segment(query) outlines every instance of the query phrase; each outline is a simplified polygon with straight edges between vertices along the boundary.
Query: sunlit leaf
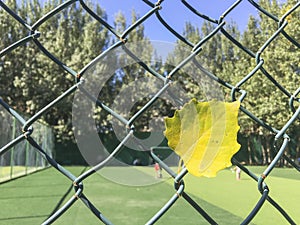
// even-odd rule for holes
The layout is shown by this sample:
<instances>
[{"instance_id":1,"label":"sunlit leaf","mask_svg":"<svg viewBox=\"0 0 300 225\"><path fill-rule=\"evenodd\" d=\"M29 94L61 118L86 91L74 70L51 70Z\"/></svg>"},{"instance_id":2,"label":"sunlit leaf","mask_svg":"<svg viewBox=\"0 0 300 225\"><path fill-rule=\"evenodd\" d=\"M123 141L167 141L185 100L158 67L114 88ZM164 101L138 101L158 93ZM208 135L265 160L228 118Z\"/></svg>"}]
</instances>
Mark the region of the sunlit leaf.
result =
<instances>
[{"instance_id":1,"label":"sunlit leaf","mask_svg":"<svg viewBox=\"0 0 300 225\"><path fill-rule=\"evenodd\" d=\"M238 112L240 105L238 101L230 103L217 101L203 102L199 102L195 99L192 99L189 103L185 104L181 110L177 110L172 118L166 118L165 121L166 128L165 135L168 140L168 144L181 158L190 173L196 176L214 177L218 171L227 167L231 166L231 157L241 148L237 141L237 134L239 129L238 120Z\"/></svg>"}]
</instances>

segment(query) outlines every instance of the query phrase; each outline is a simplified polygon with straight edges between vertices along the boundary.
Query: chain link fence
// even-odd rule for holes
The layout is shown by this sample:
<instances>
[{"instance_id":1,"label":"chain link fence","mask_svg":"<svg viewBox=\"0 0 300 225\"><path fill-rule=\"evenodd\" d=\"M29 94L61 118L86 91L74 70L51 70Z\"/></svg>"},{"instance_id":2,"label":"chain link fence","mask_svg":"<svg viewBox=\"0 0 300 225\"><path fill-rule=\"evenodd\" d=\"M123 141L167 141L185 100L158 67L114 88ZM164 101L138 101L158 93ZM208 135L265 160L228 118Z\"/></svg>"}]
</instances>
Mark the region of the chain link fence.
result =
<instances>
[{"instance_id":1,"label":"chain link fence","mask_svg":"<svg viewBox=\"0 0 300 225\"><path fill-rule=\"evenodd\" d=\"M168 9L163 7L164 1L160 0L155 3L147 0L142 0L149 7L149 11L121 33L99 16L83 1L69 0L56 7L37 20L29 23L25 21L2 1L0 1L1 8L7 12L8 16L12 17L27 29L29 35L1 50L0 57L4 56L12 51L18 51L19 47L29 42L33 42L40 50L46 56L75 78L75 84L27 120L11 108L4 100L0 99L0 103L13 119L1 122L10 130L15 120L22 124L22 132L3 144L0 150L2 157L21 143L32 146L28 152L36 152L46 159L48 163L59 171L62 176L66 176L73 184L75 193L66 203L46 220L43 224L49 224L60 218L77 200L81 200L96 217L105 224L112 224L109 219L96 208L90 199L85 196L83 188L84 180L107 165L122 149L126 142L134 138L134 122L149 109L165 91L169 89L173 78L177 75L178 71L185 66L188 62L192 62L199 70L203 70L199 62L195 59L196 55L201 54L202 48L207 42L217 34L220 34L242 50L250 57L256 60L256 66L238 82L232 84L223 80L217 75L204 70L205 75L211 80L220 84L230 91L232 101L238 100L242 102L239 110L260 126L274 134L275 141L274 146L276 154L261 176L257 176L233 157L232 163L240 168L257 183L261 196L252 210L241 224L249 224L267 200L290 224L297 224L289 215L270 195L270 188L266 182L268 177L280 159L284 159L299 171L299 166L285 154L290 138L286 130L299 119L300 107L295 107L300 101L298 96L300 92L300 87L292 93L273 78L264 67L264 61L262 54L275 39L280 35L284 36L289 43L299 48L299 43L290 36L285 30L288 25L288 17L294 13L299 7L299 2L289 8L283 16L279 18L266 10L253 0L247 0L256 9L278 24L278 28L260 48L257 52L253 52L228 33L225 28L225 22L229 13L237 9L242 0L238 0L227 9L218 19L212 18L200 12L186 0L179 1L195 15L216 25L214 30L195 44L178 33L164 19L160 12ZM33 128L40 117L72 93L78 89L119 121L127 131L126 135L112 152L104 159L77 177L56 162L46 149L51 147L47 144L43 145L44 137L40 138L36 137ZM141 67L163 83L161 89L157 91L141 109L128 119L125 118L98 100L85 89L85 72L113 51L121 46L130 57L137 61ZM70 6L77 3L109 32L116 37L118 41L114 43L97 57L78 72L74 70L52 54L50 50L46 49L39 40L40 34L38 30L41 25ZM141 24L150 18L155 18L166 28L166 32L170 32L190 49L190 54L167 75L160 74L137 57L126 46L129 34ZM286 119L286 124L278 129L270 125L243 106L243 102L246 98L247 90L242 89L245 84L257 78L258 70L271 81L275 88L288 97L290 109L293 113L291 117ZM175 193L170 199L146 224L153 224L165 214L179 198L183 198L211 224L217 224L213 216L209 214L185 192L184 176L189 172L183 168L178 175L154 153L160 147L154 146L150 149L144 147L136 142L143 150L149 153L174 180Z\"/></svg>"},{"instance_id":2,"label":"chain link fence","mask_svg":"<svg viewBox=\"0 0 300 225\"><path fill-rule=\"evenodd\" d=\"M49 163L37 152L34 149L28 142L20 142L12 147L10 150L2 154L0 158L0 182L6 181L15 178L49 167ZM10 142L11 140L16 138L17 136L21 135L21 127L17 120L8 113L1 108L0 109L0 120L3 121L0 125L0 132L1 136L0 145L3 146ZM54 148L54 137L52 129L48 126L39 122L35 122L35 131L33 136L41 145L46 150L48 155L52 157Z\"/></svg>"}]
</instances>

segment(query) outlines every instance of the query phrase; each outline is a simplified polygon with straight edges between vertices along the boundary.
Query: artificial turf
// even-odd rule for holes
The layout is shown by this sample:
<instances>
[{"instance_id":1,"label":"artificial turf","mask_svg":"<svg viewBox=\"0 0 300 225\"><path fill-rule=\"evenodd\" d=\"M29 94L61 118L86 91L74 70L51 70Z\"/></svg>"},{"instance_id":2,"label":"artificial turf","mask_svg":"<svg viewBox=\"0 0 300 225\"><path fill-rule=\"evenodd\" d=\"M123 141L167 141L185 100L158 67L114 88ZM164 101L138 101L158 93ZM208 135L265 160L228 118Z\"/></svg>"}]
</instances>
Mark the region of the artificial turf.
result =
<instances>
[{"instance_id":1,"label":"artificial turf","mask_svg":"<svg viewBox=\"0 0 300 225\"><path fill-rule=\"evenodd\" d=\"M52 168L44 170L0 185L0 225L26 225L41 224L51 213L65 202L74 194L74 190L69 191L71 182ZM111 181L96 173L84 180L84 193L113 224L144 224L165 204L174 193L173 182L171 178L152 185L142 186L131 186L119 184ZM185 176L185 191L219 224L240 224L259 200L260 194L257 189L257 183L242 173L241 181L236 181L233 173L228 169L220 172L216 178L199 178L189 175ZM300 197L299 191L300 181L300 175L297 171L287 168L275 168L266 182L270 189L270 196L282 206L294 220L296 224L300 223L300 213L298 208ZM182 197L170 209L156 224L194 224L208 224ZM83 203L79 200L53 224L92 225L101 223L86 207ZM283 218L267 201L250 224L288 224ZM66 167L76 176L82 172L83 167ZM154 169L139 167L138 169L148 174L154 174ZM250 167L251 170L258 174L265 170L261 167ZM126 168L111 168L114 173L119 170L126 173ZM167 177L165 172L163 177Z\"/></svg>"}]
</instances>

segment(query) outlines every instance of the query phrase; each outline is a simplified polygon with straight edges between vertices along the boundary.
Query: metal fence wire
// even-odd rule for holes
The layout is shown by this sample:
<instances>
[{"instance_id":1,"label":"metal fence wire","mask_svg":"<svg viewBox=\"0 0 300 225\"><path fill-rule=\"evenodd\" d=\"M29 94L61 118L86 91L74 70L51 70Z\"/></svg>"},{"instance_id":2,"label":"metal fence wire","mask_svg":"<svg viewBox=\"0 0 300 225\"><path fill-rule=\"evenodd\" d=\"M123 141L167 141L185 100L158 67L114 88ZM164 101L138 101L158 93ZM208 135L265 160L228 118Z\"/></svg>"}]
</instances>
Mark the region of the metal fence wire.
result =
<instances>
[{"instance_id":1,"label":"metal fence wire","mask_svg":"<svg viewBox=\"0 0 300 225\"><path fill-rule=\"evenodd\" d=\"M0 182L1 182L25 175L35 171L43 169L49 166L49 164L38 152L33 150L34 148L27 142L22 141L10 149L10 151L1 154L0 159L0 175L1 173ZM1 136L0 145L3 146L12 139L17 136L21 134L21 127L17 123L15 118L13 117L5 110L1 106L0 111L0 120L3 121L0 125L0 130ZM54 147L54 142L53 133L52 129L48 126L39 122L35 123L35 132L33 135L34 139L44 148L46 148L47 154L52 157L52 151Z\"/></svg>"},{"instance_id":2,"label":"metal fence wire","mask_svg":"<svg viewBox=\"0 0 300 225\"><path fill-rule=\"evenodd\" d=\"M256 66L236 84L227 83L215 74L207 73L208 77L231 91L232 102L238 98L241 102L240 110L259 125L274 134L275 140L276 155L273 160L267 167L261 176L257 176L233 158L232 162L239 167L256 182L261 196L252 210L241 224L248 224L256 215L267 200L290 224L297 224L289 215L269 194L270 189L265 181L272 171L279 160L283 158L299 171L298 165L285 154L290 138L285 131L300 118L300 107L296 108L295 103L299 102L300 87L293 93L282 86L271 76L263 66L264 60L261 56L268 46L281 34L287 41L299 48L300 44L295 40L284 30L288 23L288 17L299 7L300 1L289 9L280 19L263 8L253 0L247 0L252 6L278 24L278 28L262 46L257 52L253 52L243 45L226 31L224 25L228 15L232 11L237 9L242 0L238 0L233 4L217 19L212 18L200 12L185 0L179 1L190 10L190 12L216 25L215 30L195 44L191 42L174 30L163 18L160 11L169 9L163 7L164 1L160 0L155 3L148 0L142 1L149 6L149 11L121 33L99 16L82 0L70 0L64 2L37 20L29 23L24 20L2 1L0 1L0 6L19 23L28 30L29 35L1 50L0 57L4 56L13 50L18 51L18 47L23 46L32 41L40 50L46 56L75 78L75 84L27 120L25 119L4 101L0 97L0 104L15 118L22 124L22 133L0 148L0 155L4 154L22 141L26 141L56 169L73 183L75 193L66 203L42 224L49 224L59 219L77 200L81 200L96 217L105 224L112 224L109 219L101 213L101 209L96 208L90 199L84 194L83 183L85 179L104 167L122 148L126 141L132 137L134 129L133 124L136 118L143 114L152 105L164 91L169 88L169 84L180 68L184 67L186 63L193 60L196 55L201 54L202 47L213 37L217 34L221 34L256 61ZM84 74L95 62L100 60L116 48L126 46L129 34L136 28L150 18L155 18L166 28L166 32L171 32L176 38L184 43L191 49L190 54L167 76L163 75L157 76L154 68L147 67L145 63L138 63L157 78L162 80L164 85L130 120L120 119L124 126L128 131L127 135L120 143L107 159L94 166L77 177L53 159L34 137L32 125L49 110L78 89L84 90ZM118 40L96 58L78 72L75 71L48 51L39 40L40 35L38 27L73 4L80 4L83 9L115 36ZM288 96L290 108L293 114L281 129L274 128L243 107L243 101L246 97L247 90L242 89L244 84L256 78L258 71L262 72L282 94ZM154 154L155 145L152 149L147 149L152 156L170 176L174 178L175 188L174 194L169 201L145 224L153 224L165 214L180 197L187 201L195 210L211 224L218 224L213 215L210 215L185 192L184 176L189 172L184 168L177 174ZM99 101L99 106L118 119L124 118Z\"/></svg>"}]
</instances>

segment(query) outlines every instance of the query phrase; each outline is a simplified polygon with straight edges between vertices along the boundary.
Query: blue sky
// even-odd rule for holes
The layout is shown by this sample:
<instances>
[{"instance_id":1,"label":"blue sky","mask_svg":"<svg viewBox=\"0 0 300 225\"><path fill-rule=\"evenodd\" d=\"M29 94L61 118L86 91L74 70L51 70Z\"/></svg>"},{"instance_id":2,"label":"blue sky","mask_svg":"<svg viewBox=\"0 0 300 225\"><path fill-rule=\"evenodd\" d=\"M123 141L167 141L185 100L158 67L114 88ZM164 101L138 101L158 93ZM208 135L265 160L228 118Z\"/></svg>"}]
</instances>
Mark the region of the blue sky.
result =
<instances>
[{"instance_id":1,"label":"blue sky","mask_svg":"<svg viewBox=\"0 0 300 225\"><path fill-rule=\"evenodd\" d=\"M174 29L180 33L182 33L185 23L189 21L196 26L201 27L203 20L195 15L190 11L178 0L165 0L162 4L162 10L160 11L162 16ZM130 23L130 16L133 9L141 16L147 13L152 8L140 0L97 0L98 3L104 8L108 16L108 20L111 24L114 18L118 12L122 12ZM234 0L189 0L188 3L196 8L200 12L213 18L218 19L223 12L236 1ZM238 26L241 31L246 28L248 19L250 15L257 17L258 15L256 9L247 1L242 1L237 7L237 8L230 13L226 19L226 21L235 20ZM177 39L159 23L155 15L154 15L144 23L145 27L145 32L148 37L153 40L169 41L173 42Z\"/></svg>"},{"instance_id":2,"label":"blue sky","mask_svg":"<svg viewBox=\"0 0 300 225\"><path fill-rule=\"evenodd\" d=\"M164 0L162 3L162 9L160 12L162 16L177 32L182 33L186 22L189 21L195 26L200 27L204 20L200 18L187 9L180 0ZM106 12L108 16L108 21L112 26L115 17L118 12L122 12L126 17L129 25L131 20L131 13L133 9L136 11L139 16L142 16L148 12L152 8L141 0L91 0L95 3L98 3ZM222 13L226 11L236 0L187 0L187 2L200 12L214 19L218 19ZM226 18L225 21L229 22L232 20L236 22L240 31L245 30L249 16L252 15L258 18L258 13L255 7L252 6L247 0L243 0ZM152 40L167 41L174 42L176 39L158 20L154 14L148 20L144 22L145 32L148 37ZM276 0L281 3L287 2L286 0ZM149 0L155 4L156 0ZM46 0L40 0L41 4Z\"/></svg>"}]
</instances>

